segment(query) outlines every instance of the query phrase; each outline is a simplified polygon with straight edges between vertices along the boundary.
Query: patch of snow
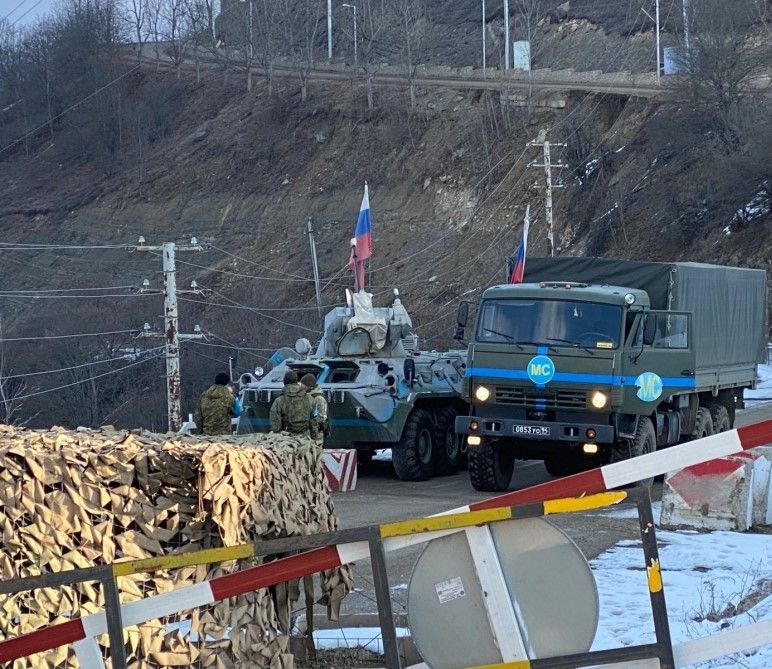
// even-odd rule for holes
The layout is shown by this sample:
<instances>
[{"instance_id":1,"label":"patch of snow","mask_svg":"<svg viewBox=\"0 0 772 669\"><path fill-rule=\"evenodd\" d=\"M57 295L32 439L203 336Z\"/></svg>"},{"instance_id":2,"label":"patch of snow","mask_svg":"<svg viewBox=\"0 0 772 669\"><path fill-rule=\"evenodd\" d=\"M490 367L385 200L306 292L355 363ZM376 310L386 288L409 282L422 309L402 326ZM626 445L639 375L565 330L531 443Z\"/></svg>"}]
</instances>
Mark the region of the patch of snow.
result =
<instances>
[{"instance_id":1,"label":"patch of snow","mask_svg":"<svg viewBox=\"0 0 772 669\"><path fill-rule=\"evenodd\" d=\"M726 236L730 236L731 234L731 230L730 226L726 226L723 230L723 232Z\"/></svg>"},{"instance_id":2,"label":"patch of snow","mask_svg":"<svg viewBox=\"0 0 772 669\"><path fill-rule=\"evenodd\" d=\"M772 539L769 535L726 532L700 533L658 531L657 537L672 640L674 644L714 634L728 627L737 628L764 620L772 620L772 596L768 596L745 612L733 615L721 614L729 605L736 605L757 586L772 578ZM655 642L655 637L646 575L640 541L623 541L590 562L598 586L601 618L592 650ZM766 645L738 656L729 656L694 666L708 669L743 667L750 669L761 669L772 666L772 641ZM720 614L717 622L710 622L705 617L712 612Z\"/></svg>"},{"instance_id":3,"label":"patch of snow","mask_svg":"<svg viewBox=\"0 0 772 669\"><path fill-rule=\"evenodd\" d=\"M373 461L386 462L392 462L392 454L391 449L382 449L376 451L373 457Z\"/></svg>"},{"instance_id":4,"label":"patch of snow","mask_svg":"<svg viewBox=\"0 0 772 669\"><path fill-rule=\"evenodd\" d=\"M327 650L342 648L361 648L377 654L384 654L380 627L349 627L335 629L315 630L313 635L316 648ZM406 628L396 627L396 634L398 638L410 636L410 630Z\"/></svg>"},{"instance_id":5,"label":"patch of snow","mask_svg":"<svg viewBox=\"0 0 772 669\"><path fill-rule=\"evenodd\" d=\"M742 207L736 211L732 219L732 223L746 223L754 219L770 213L772 209L772 204L766 191L762 189L755 194L751 200Z\"/></svg>"},{"instance_id":6,"label":"patch of snow","mask_svg":"<svg viewBox=\"0 0 772 669\"><path fill-rule=\"evenodd\" d=\"M752 406L772 401L772 363L770 364L762 364L758 365L758 373L759 381L755 390L744 390L744 398L748 406Z\"/></svg>"},{"instance_id":7,"label":"patch of snow","mask_svg":"<svg viewBox=\"0 0 772 669\"><path fill-rule=\"evenodd\" d=\"M626 147L627 146L623 146L614 151L616 152L614 153L619 153L623 151Z\"/></svg>"},{"instance_id":8,"label":"patch of snow","mask_svg":"<svg viewBox=\"0 0 772 669\"><path fill-rule=\"evenodd\" d=\"M589 176L597 169L600 162L600 158L594 158L584 165L584 173L585 177Z\"/></svg>"}]
</instances>

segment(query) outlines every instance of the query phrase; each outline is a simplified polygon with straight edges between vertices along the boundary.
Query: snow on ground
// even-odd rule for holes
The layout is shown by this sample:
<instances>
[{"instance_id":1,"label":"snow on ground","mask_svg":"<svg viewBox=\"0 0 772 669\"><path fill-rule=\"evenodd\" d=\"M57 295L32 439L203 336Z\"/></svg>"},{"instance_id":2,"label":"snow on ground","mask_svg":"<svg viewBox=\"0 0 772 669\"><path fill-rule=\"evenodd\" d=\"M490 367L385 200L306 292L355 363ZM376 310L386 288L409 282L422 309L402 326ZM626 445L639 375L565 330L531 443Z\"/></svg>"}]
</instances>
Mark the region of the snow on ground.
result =
<instances>
[{"instance_id":1,"label":"snow on ground","mask_svg":"<svg viewBox=\"0 0 772 669\"><path fill-rule=\"evenodd\" d=\"M342 648L362 648L374 653L380 654L384 653L381 637L380 627L336 628L335 629L315 630L313 635L316 648L328 650ZM410 629L397 627L396 632L398 638L410 636Z\"/></svg>"},{"instance_id":2,"label":"snow on ground","mask_svg":"<svg viewBox=\"0 0 772 669\"><path fill-rule=\"evenodd\" d=\"M744 397L748 406L752 406L766 402L772 401L772 364L759 364L758 371L759 380L756 390L744 390Z\"/></svg>"},{"instance_id":3,"label":"snow on ground","mask_svg":"<svg viewBox=\"0 0 772 669\"><path fill-rule=\"evenodd\" d=\"M674 645L714 634L728 628L736 628L764 620L772 620L772 535L726 532L701 533L688 531L672 532L659 530L657 536L671 634ZM599 592L600 620L592 651L655 642L655 637L641 541L623 541L590 562ZM383 653L379 627L320 630L314 632L317 648L364 648L377 653ZM757 649L696 665L694 669L767 669L772 666L772 639L766 645ZM635 507L604 512L614 517L638 517ZM397 628L398 636L409 636L409 629ZM747 610L740 603L747 597ZM659 517L659 509L655 507L655 518ZM741 607L738 614L731 607Z\"/></svg>"},{"instance_id":4,"label":"snow on ground","mask_svg":"<svg viewBox=\"0 0 772 669\"><path fill-rule=\"evenodd\" d=\"M674 644L710 635L727 628L736 628L764 620L772 620L772 535L725 532L700 533L658 531L657 536L671 633ZM623 541L590 562L598 586L601 617L592 650L654 642L655 638L642 549L640 541ZM705 669L744 667L748 669L760 669L772 666L772 641L757 650L697 665ZM734 615L733 606L739 606L746 596L749 608Z\"/></svg>"}]
</instances>

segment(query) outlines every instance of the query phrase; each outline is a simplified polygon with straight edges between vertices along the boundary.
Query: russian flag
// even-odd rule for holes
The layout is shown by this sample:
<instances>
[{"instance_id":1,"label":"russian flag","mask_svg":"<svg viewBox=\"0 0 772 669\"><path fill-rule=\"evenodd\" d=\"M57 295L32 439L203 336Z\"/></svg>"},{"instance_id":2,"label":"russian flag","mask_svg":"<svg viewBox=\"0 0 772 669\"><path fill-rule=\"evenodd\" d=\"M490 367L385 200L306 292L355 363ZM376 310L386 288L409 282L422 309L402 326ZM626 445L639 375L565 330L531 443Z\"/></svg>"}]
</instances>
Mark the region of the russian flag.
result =
<instances>
[{"instance_id":1,"label":"russian flag","mask_svg":"<svg viewBox=\"0 0 772 669\"><path fill-rule=\"evenodd\" d=\"M355 235L351 243L351 254L349 262L349 268L355 275L355 291L365 290L365 261L372 256L372 243L371 220L368 186L365 182L363 197L355 229Z\"/></svg>"},{"instance_id":2,"label":"russian flag","mask_svg":"<svg viewBox=\"0 0 772 669\"><path fill-rule=\"evenodd\" d=\"M523 281L527 248L527 244L530 221L530 205L528 205L525 214L521 239L518 246L515 254L510 260L509 264L510 268L509 283L514 285Z\"/></svg>"}]
</instances>

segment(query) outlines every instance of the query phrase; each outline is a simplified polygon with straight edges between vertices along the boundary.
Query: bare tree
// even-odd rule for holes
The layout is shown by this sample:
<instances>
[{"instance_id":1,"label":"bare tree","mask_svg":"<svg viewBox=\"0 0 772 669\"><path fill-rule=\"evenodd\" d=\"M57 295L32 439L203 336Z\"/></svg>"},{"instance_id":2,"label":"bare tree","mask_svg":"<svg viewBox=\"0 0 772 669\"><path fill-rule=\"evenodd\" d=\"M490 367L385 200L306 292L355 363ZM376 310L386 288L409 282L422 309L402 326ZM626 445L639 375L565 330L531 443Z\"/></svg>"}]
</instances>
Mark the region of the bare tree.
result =
<instances>
[{"instance_id":1,"label":"bare tree","mask_svg":"<svg viewBox=\"0 0 772 669\"><path fill-rule=\"evenodd\" d=\"M273 94L275 81L274 70L275 61L278 54L278 29L280 10L278 3L274 0L253 0L255 24L255 36L257 43L254 56L261 67L267 80L269 95Z\"/></svg>"},{"instance_id":2,"label":"bare tree","mask_svg":"<svg viewBox=\"0 0 772 669\"><path fill-rule=\"evenodd\" d=\"M309 74L313 66L321 20L324 12L324 0L276 0L280 31L284 37L285 43L294 59L300 81L302 102L307 100L307 87Z\"/></svg>"},{"instance_id":3,"label":"bare tree","mask_svg":"<svg viewBox=\"0 0 772 669\"><path fill-rule=\"evenodd\" d=\"M359 58L359 66L366 78L367 105L368 109L374 109L374 89L373 80L383 59L385 48L384 38L393 30L393 24L397 17L393 6L386 0L360 0L357 4L359 11L358 28Z\"/></svg>"},{"instance_id":4,"label":"bare tree","mask_svg":"<svg viewBox=\"0 0 772 669\"><path fill-rule=\"evenodd\" d=\"M401 51L407 74L408 79L410 102L410 109L414 110L416 105L415 82L415 77L420 58L422 42L426 34L427 28L426 11L422 0L393 0L393 10L396 14L396 22L401 38Z\"/></svg>"},{"instance_id":5,"label":"bare tree","mask_svg":"<svg viewBox=\"0 0 772 669\"><path fill-rule=\"evenodd\" d=\"M138 63L142 64L143 52L143 47L147 40L150 33L149 28L149 15L148 0L126 0L123 17L137 43L137 55Z\"/></svg>"},{"instance_id":6,"label":"bare tree","mask_svg":"<svg viewBox=\"0 0 772 669\"><path fill-rule=\"evenodd\" d=\"M175 67L177 79L181 76L181 67L186 57L190 28L189 17L185 0L162 0L162 18L165 31L164 35L169 44L166 51Z\"/></svg>"},{"instance_id":7,"label":"bare tree","mask_svg":"<svg viewBox=\"0 0 772 669\"><path fill-rule=\"evenodd\" d=\"M21 419L19 414L24 410L24 397L27 393L28 386L22 377L13 375L7 364L5 345L3 338L2 320L0 323L0 422L10 425L15 425L27 423L31 418Z\"/></svg>"},{"instance_id":8,"label":"bare tree","mask_svg":"<svg viewBox=\"0 0 772 669\"><path fill-rule=\"evenodd\" d=\"M683 57L685 92L696 111L710 120L725 150L731 151L740 147L752 135L756 121L754 109L760 111L764 103L760 98L762 77L772 65L772 46L768 39L756 40L749 35L749 29L757 15L755 0L735 0L729 3L718 0L703 0L694 10L691 18L692 26L691 48Z\"/></svg>"}]
</instances>

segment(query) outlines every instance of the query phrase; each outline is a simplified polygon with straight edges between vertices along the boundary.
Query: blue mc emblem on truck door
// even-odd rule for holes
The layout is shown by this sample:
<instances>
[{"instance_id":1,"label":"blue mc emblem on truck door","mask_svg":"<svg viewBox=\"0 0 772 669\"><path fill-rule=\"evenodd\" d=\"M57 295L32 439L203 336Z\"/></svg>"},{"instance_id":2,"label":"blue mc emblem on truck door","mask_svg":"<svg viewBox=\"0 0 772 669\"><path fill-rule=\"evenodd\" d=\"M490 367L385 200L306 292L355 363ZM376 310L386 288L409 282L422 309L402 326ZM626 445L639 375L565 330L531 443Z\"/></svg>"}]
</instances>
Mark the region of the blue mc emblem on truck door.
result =
<instances>
[{"instance_id":1,"label":"blue mc emblem on truck door","mask_svg":"<svg viewBox=\"0 0 772 669\"><path fill-rule=\"evenodd\" d=\"M636 393L637 397L642 400L647 402L654 401L660 397L663 391L663 383L661 377L655 373L651 372L644 372L637 377L635 381L635 385L638 389Z\"/></svg>"},{"instance_id":2,"label":"blue mc emblem on truck door","mask_svg":"<svg viewBox=\"0 0 772 669\"><path fill-rule=\"evenodd\" d=\"M528 362L527 369L527 376L535 385L544 385L553 379L555 372L555 367L554 363L548 356L542 355L537 355Z\"/></svg>"}]
</instances>

